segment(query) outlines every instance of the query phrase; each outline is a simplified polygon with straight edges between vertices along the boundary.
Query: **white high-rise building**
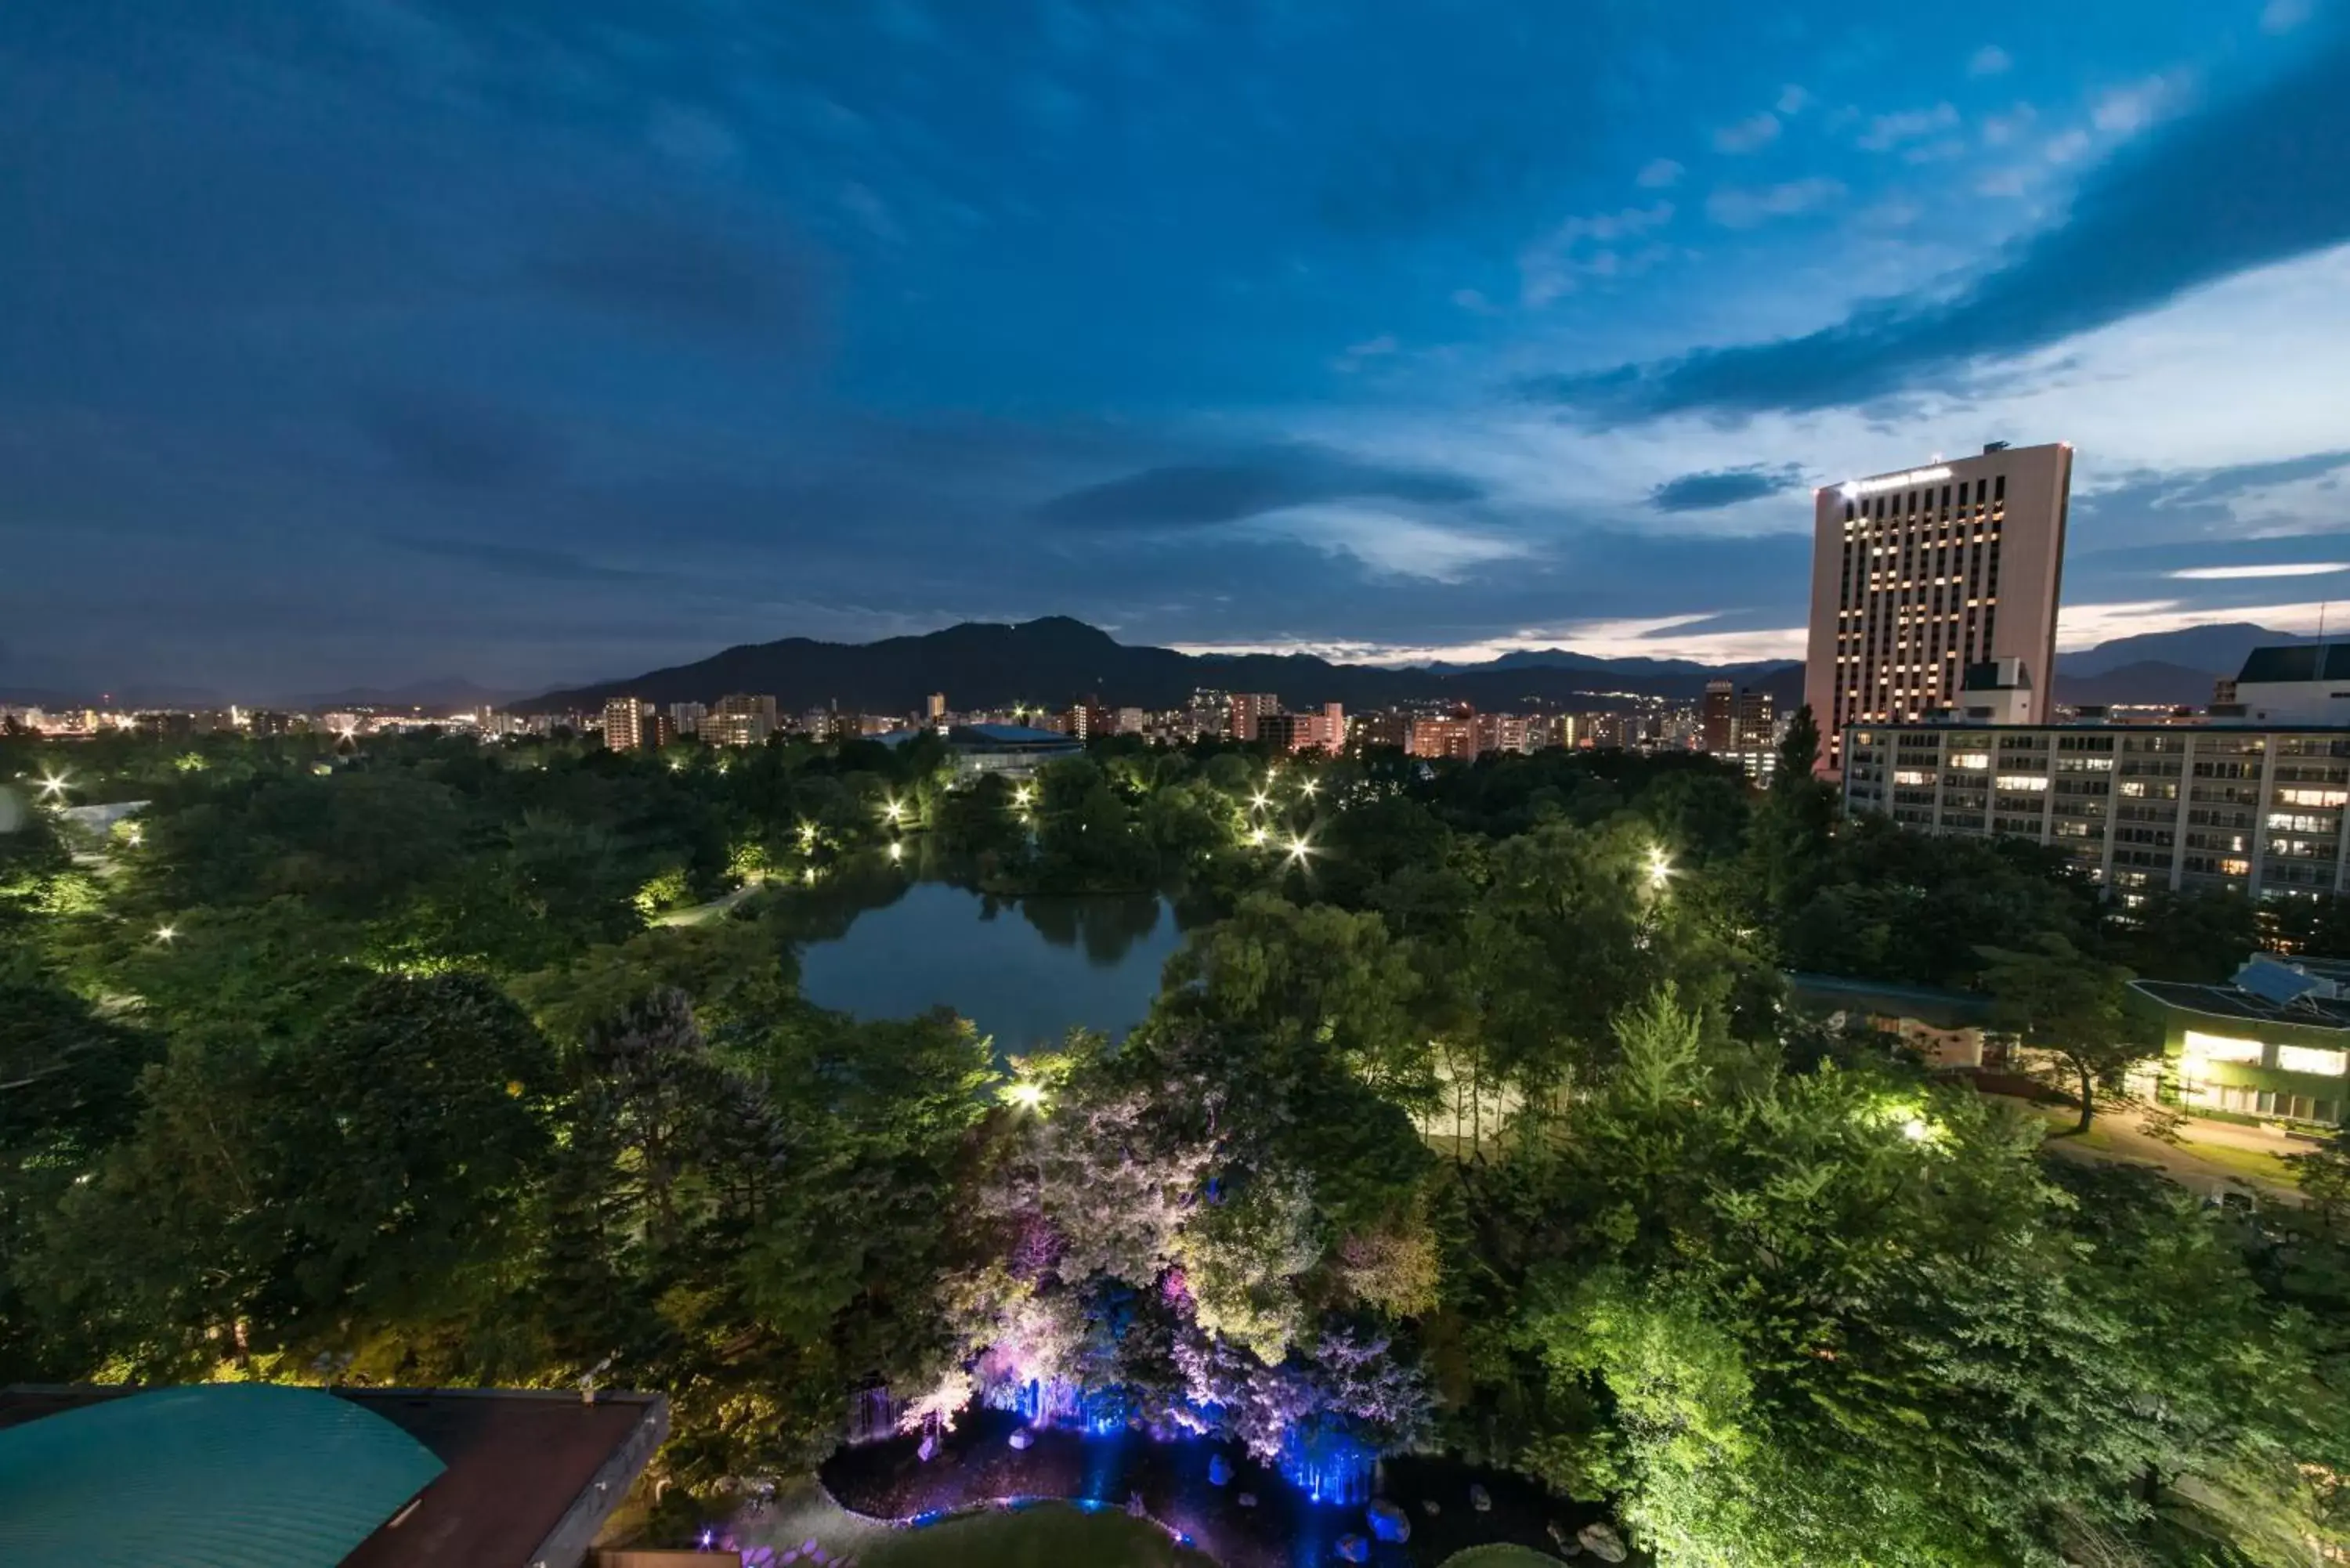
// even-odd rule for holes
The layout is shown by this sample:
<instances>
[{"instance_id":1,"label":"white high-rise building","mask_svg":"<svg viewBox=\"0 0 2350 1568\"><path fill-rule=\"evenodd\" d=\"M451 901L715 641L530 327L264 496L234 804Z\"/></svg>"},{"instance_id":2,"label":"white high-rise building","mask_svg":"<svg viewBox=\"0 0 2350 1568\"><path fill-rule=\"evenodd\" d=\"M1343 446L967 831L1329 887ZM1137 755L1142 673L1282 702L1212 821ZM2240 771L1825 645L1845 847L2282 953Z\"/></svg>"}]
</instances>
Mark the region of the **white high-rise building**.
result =
<instances>
[{"instance_id":1,"label":"white high-rise building","mask_svg":"<svg viewBox=\"0 0 2350 1568\"><path fill-rule=\"evenodd\" d=\"M1998 660L2017 659L2006 701L2014 722L2044 723L2051 717L2055 635L2073 453L2067 443L2014 449L1994 442L1981 455L1850 481L1815 492L1814 576L1804 695L1822 733L1822 772L1835 775L1842 767L1843 729L1850 724L1913 722L1944 709L1963 709L1969 668Z\"/></svg>"}]
</instances>

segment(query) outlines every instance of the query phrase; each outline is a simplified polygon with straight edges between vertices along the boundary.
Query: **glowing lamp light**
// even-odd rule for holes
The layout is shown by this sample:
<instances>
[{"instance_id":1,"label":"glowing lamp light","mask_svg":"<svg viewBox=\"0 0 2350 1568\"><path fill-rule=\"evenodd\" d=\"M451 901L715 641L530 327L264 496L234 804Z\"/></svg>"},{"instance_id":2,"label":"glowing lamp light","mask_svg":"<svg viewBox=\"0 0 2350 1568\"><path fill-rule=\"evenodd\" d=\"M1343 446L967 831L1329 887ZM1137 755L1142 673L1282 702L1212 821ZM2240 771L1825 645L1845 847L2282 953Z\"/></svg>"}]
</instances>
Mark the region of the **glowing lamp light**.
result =
<instances>
[{"instance_id":1,"label":"glowing lamp light","mask_svg":"<svg viewBox=\"0 0 2350 1568\"><path fill-rule=\"evenodd\" d=\"M1318 781L1309 779L1301 785L1302 793L1309 798L1315 795L1318 789Z\"/></svg>"},{"instance_id":2,"label":"glowing lamp light","mask_svg":"<svg viewBox=\"0 0 2350 1568\"><path fill-rule=\"evenodd\" d=\"M1287 846L1288 858L1294 863L1304 863L1311 852L1311 846L1303 837L1291 839Z\"/></svg>"},{"instance_id":3,"label":"glowing lamp light","mask_svg":"<svg viewBox=\"0 0 2350 1568\"><path fill-rule=\"evenodd\" d=\"M813 824L803 823L799 825L798 833L800 846L804 851L811 849L815 846L816 840L816 828Z\"/></svg>"},{"instance_id":4,"label":"glowing lamp light","mask_svg":"<svg viewBox=\"0 0 2350 1568\"><path fill-rule=\"evenodd\" d=\"M1252 807L1261 810L1265 808L1269 803L1269 797L1264 792L1259 791L1251 797Z\"/></svg>"},{"instance_id":5,"label":"glowing lamp light","mask_svg":"<svg viewBox=\"0 0 2350 1568\"><path fill-rule=\"evenodd\" d=\"M1268 836L1267 830L1262 827L1258 827L1252 830L1249 835L1249 841L1253 846L1262 846L1266 841Z\"/></svg>"},{"instance_id":6,"label":"glowing lamp light","mask_svg":"<svg viewBox=\"0 0 2350 1568\"><path fill-rule=\"evenodd\" d=\"M1904 1122L1901 1129L1905 1137L1913 1142L1924 1142L1930 1135L1930 1127L1922 1118L1912 1117Z\"/></svg>"},{"instance_id":7,"label":"glowing lamp light","mask_svg":"<svg viewBox=\"0 0 2350 1568\"><path fill-rule=\"evenodd\" d=\"M904 808L900 803L892 800L885 806L885 815L888 820L894 824L901 819Z\"/></svg>"},{"instance_id":8,"label":"glowing lamp light","mask_svg":"<svg viewBox=\"0 0 2350 1568\"><path fill-rule=\"evenodd\" d=\"M1041 1107L1045 1096L1044 1085L1035 1082L1023 1080L1008 1085L1003 1091L1003 1096L1006 1103L1021 1109L1035 1111Z\"/></svg>"},{"instance_id":9,"label":"glowing lamp light","mask_svg":"<svg viewBox=\"0 0 2350 1568\"><path fill-rule=\"evenodd\" d=\"M175 940L178 934L176 927L168 923L158 925L153 934L155 941L168 945Z\"/></svg>"},{"instance_id":10,"label":"glowing lamp light","mask_svg":"<svg viewBox=\"0 0 2350 1568\"><path fill-rule=\"evenodd\" d=\"M1014 800L1015 805L1024 809L1029 805L1033 797L1033 790L1028 786L1023 785L1014 790Z\"/></svg>"},{"instance_id":11,"label":"glowing lamp light","mask_svg":"<svg viewBox=\"0 0 2350 1568\"><path fill-rule=\"evenodd\" d=\"M892 842L889 846L889 857L894 862L901 860L903 852L903 844L899 842Z\"/></svg>"},{"instance_id":12,"label":"glowing lamp light","mask_svg":"<svg viewBox=\"0 0 2350 1568\"><path fill-rule=\"evenodd\" d=\"M1651 888L1661 890L1668 886L1673 874L1673 868L1670 857L1661 846L1652 846L1648 852L1646 869L1647 879Z\"/></svg>"},{"instance_id":13,"label":"glowing lamp light","mask_svg":"<svg viewBox=\"0 0 2350 1568\"><path fill-rule=\"evenodd\" d=\"M62 798L70 783L70 774L45 774L40 783L39 789L44 798L54 800Z\"/></svg>"}]
</instances>

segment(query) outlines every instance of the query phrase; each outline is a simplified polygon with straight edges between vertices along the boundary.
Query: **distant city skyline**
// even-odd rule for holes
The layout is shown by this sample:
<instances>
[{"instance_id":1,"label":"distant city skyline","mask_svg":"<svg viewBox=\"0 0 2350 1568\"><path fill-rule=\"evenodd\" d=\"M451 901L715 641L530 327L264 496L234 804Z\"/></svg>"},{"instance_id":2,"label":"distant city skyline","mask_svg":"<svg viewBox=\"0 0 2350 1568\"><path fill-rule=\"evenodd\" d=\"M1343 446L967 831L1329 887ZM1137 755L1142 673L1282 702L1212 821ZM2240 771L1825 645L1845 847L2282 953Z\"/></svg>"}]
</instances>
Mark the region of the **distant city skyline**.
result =
<instances>
[{"instance_id":1,"label":"distant city skyline","mask_svg":"<svg viewBox=\"0 0 2350 1568\"><path fill-rule=\"evenodd\" d=\"M1662 17L1542 5L1091 4L629 7L553 0L219 0L192 7L37 0L0 14L0 135L23 156L1 203L0 578L0 689L156 683L275 693L459 675L507 692L597 680L795 634L840 641L1066 613L1136 642L1194 650L1299 649L1367 662L1475 661L1528 647L1725 662L1803 656L1814 488L2004 440L2076 451L2059 649L2213 620L2307 632L2350 586L2350 449L2334 389L2350 369L2350 18L2344 0L1994 0L1939 16L1703 0Z\"/></svg>"}]
</instances>

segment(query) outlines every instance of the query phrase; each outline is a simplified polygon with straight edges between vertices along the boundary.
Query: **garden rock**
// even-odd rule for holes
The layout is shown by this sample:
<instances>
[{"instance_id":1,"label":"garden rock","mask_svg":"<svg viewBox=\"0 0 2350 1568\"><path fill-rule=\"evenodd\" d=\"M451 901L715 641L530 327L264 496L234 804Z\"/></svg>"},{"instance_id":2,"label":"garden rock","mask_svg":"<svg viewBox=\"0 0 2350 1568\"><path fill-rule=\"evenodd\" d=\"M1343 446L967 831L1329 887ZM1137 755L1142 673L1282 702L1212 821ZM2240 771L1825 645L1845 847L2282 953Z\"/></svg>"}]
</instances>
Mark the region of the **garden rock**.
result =
<instances>
[{"instance_id":1,"label":"garden rock","mask_svg":"<svg viewBox=\"0 0 2350 1568\"><path fill-rule=\"evenodd\" d=\"M1382 1542L1398 1543L1408 1542L1410 1534L1410 1524L1408 1517L1402 1509L1391 1501L1381 1500L1369 1504L1367 1511L1368 1523L1373 1536Z\"/></svg>"},{"instance_id":2,"label":"garden rock","mask_svg":"<svg viewBox=\"0 0 2350 1568\"><path fill-rule=\"evenodd\" d=\"M939 1449L939 1441L936 1434L926 1434L918 1448L918 1457L920 1461L927 1462L936 1456Z\"/></svg>"},{"instance_id":3,"label":"garden rock","mask_svg":"<svg viewBox=\"0 0 2350 1568\"><path fill-rule=\"evenodd\" d=\"M1468 1490L1471 1507L1476 1512L1489 1512L1492 1508L1492 1499L1490 1493L1482 1484L1472 1483Z\"/></svg>"},{"instance_id":4,"label":"garden rock","mask_svg":"<svg viewBox=\"0 0 2350 1568\"><path fill-rule=\"evenodd\" d=\"M1031 1432L1024 1427L1014 1430L1008 1439L1011 1447L1016 1450L1026 1450L1033 1445L1034 1438Z\"/></svg>"},{"instance_id":5,"label":"garden rock","mask_svg":"<svg viewBox=\"0 0 2350 1568\"><path fill-rule=\"evenodd\" d=\"M1609 1563L1622 1563L1627 1558L1627 1548L1616 1530L1606 1522L1595 1522L1582 1528L1577 1534L1578 1544L1600 1561Z\"/></svg>"},{"instance_id":6,"label":"garden rock","mask_svg":"<svg viewBox=\"0 0 2350 1568\"><path fill-rule=\"evenodd\" d=\"M1235 1501L1239 1507L1253 1509L1257 1506L1258 1499L1253 1491L1243 1491L1236 1494Z\"/></svg>"},{"instance_id":7,"label":"garden rock","mask_svg":"<svg viewBox=\"0 0 2350 1568\"><path fill-rule=\"evenodd\" d=\"M1336 1543L1336 1550L1338 1556L1346 1562L1357 1563L1367 1562L1369 1554L1369 1542L1360 1535L1349 1533L1341 1537Z\"/></svg>"},{"instance_id":8,"label":"garden rock","mask_svg":"<svg viewBox=\"0 0 2350 1568\"><path fill-rule=\"evenodd\" d=\"M1208 1469L1208 1480L1212 1486L1222 1487L1229 1483L1232 1474L1232 1466L1222 1453L1211 1456Z\"/></svg>"}]
</instances>

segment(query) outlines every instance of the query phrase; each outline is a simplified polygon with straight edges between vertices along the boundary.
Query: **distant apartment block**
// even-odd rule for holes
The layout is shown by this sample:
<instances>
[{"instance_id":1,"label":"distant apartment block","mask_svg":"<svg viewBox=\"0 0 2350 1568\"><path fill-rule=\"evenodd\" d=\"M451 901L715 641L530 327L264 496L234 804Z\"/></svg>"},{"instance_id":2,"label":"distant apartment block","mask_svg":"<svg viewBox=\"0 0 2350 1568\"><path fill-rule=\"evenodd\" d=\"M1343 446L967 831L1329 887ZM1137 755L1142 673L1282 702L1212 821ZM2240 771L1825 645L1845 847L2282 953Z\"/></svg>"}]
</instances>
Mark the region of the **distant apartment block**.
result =
<instances>
[{"instance_id":1,"label":"distant apartment block","mask_svg":"<svg viewBox=\"0 0 2350 1568\"><path fill-rule=\"evenodd\" d=\"M1335 756L1345 747L1347 727L1343 705L1330 702L1317 711L1294 713L1284 711L1257 715L1257 739L1268 742L1275 748L1294 754L1315 749Z\"/></svg>"},{"instance_id":2,"label":"distant apartment block","mask_svg":"<svg viewBox=\"0 0 2350 1568\"><path fill-rule=\"evenodd\" d=\"M1956 703L1970 668L2014 659L2015 722L2044 724L2051 717L2054 642L2072 465L2072 448L2062 443L2016 449L1994 442L1981 455L1858 479L1815 491L1814 574L1804 693L1825 740L1820 766L1830 774L1843 767L1842 736L1851 725L1910 722Z\"/></svg>"},{"instance_id":3,"label":"distant apartment block","mask_svg":"<svg viewBox=\"0 0 2350 1568\"><path fill-rule=\"evenodd\" d=\"M1235 693L1229 698L1227 711L1227 732L1231 738L1239 741L1253 741L1258 738L1258 722L1261 718L1280 712L1281 707L1277 695L1268 693Z\"/></svg>"},{"instance_id":4,"label":"distant apartment block","mask_svg":"<svg viewBox=\"0 0 2350 1568\"><path fill-rule=\"evenodd\" d=\"M1847 728L1844 795L1848 812L1882 814L1926 833L2017 836L2060 847L2086 873L2130 900L2151 889L2220 888L2267 898L2345 890L2345 806L2350 806L2350 731L2339 727L2244 726L2232 724L1977 726L1945 722L1910 725L1862 724Z\"/></svg>"},{"instance_id":5,"label":"distant apartment block","mask_svg":"<svg viewBox=\"0 0 2350 1568\"><path fill-rule=\"evenodd\" d=\"M603 710L602 732L605 748L614 751L632 751L645 748L650 738L650 720L653 711L650 704L633 697L617 697L608 701Z\"/></svg>"},{"instance_id":6,"label":"distant apartment block","mask_svg":"<svg viewBox=\"0 0 2350 1568\"><path fill-rule=\"evenodd\" d=\"M762 745L778 728L777 700L772 696L737 693L721 697L701 722L700 733L709 743L733 746Z\"/></svg>"}]
</instances>

